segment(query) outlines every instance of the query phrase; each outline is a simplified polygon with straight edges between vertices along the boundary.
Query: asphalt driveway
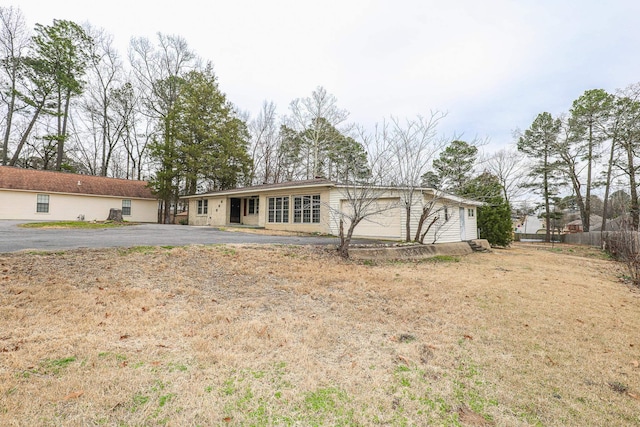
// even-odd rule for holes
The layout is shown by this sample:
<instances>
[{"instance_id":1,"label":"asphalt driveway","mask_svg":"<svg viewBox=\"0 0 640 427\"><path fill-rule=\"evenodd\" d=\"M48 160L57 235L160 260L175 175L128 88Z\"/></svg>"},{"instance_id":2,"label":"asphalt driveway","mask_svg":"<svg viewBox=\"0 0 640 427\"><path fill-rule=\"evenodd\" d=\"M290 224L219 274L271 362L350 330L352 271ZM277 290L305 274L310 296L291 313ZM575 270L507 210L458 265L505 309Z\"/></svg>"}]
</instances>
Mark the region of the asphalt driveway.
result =
<instances>
[{"instance_id":1,"label":"asphalt driveway","mask_svg":"<svg viewBox=\"0 0 640 427\"><path fill-rule=\"evenodd\" d=\"M56 250L84 248L128 247L145 245L156 246L164 245L179 246L194 244L278 244L301 245L334 245L338 243L338 239L334 237L288 236L276 236L230 231L222 231L214 228L177 225L149 224L144 224L113 228L97 229L58 229L24 228L18 226L22 221L0 220L0 253L13 252L24 250Z\"/></svg>"}]
</instances>

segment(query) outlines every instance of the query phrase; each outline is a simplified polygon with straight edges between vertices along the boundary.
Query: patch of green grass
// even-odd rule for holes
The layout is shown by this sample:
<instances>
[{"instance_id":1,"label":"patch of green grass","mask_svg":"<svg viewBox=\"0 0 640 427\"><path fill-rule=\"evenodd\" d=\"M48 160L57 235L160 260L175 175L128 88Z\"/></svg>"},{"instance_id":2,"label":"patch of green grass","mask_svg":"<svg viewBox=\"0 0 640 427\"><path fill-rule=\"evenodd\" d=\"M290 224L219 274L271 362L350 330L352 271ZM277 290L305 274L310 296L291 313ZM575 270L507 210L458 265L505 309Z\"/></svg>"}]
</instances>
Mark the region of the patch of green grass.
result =
<instances>
[{"instance_id":1,"label":"patch of green grass","mask_svg":"<svg viewBox=\"0 0 640 427\"><path fill-rule=\"evenodd\" d=\"M118 253L123 256L124 256L137 253L145 254L149 254L154 253L157 249L157 248L153 246L149 246L142 245L140 246L135 246L127 248L124 248L118 249Z\"/></svg>"},{"instance_id":2,"label":"patch of green grass","mask_svg":"<svg viewBox=\"0 0 640 427\"><path fill-rule=\"evenodd\" d=\"M52 221L48 222L35 222L19 224L19 227L26 228L65 228L88 229L93 229L114 228L132 224L121 222L123 223L110 221L100 222L78 221Z\"/></svg>"},{"instance_id":3,"label":"patch of green grass","mask_svg":"<svg viewBox=\"0 0 640 427\"><path fill-rule=\"evenodd\" d=\"M145 394L138 393L133 396L131 406L129 407L129 411L132 412L137 412L141 407L145 405L149 402L150 398L149 396Z\"/></svg>"},{"instance_id":4,"label":"patch of green grass","mask_svg":"<svg viewBox=\"0 0 640 427\"><path fill-rule=\"evenodd\" d=\"M517 417L526 422L530 425L537 427L543 427L544 425L536 413L536 411L533 407L534 406L522 408L520 412Z\"/></svg>"},{"instance_id":5,"label":"patch of green grass","mask_svg":"<svg viewBox=\"0 0 640 427\"><path fill-rule=\"evenodd\" d=\"M312 410L314 412L331 412L335 410L338 405L338 402L346 398L346 394L338 389L334 388L323 388L312 392L307 393L305 396L304 401L306 409Z\"/></svg>"},{"instance_id":6,"label":"patch of green grass","mask_svg":"<svg viewBox=\"0 0 640 427\"><path fill-rule=\"evenodd\" d=\"M169 372L180 371L180 372L184 372L188 370L187 366L183 364L179 363L175 363L171 362L173 363L169 363L167 367L168 367Z\"/></svg>"},{"instance_id":7,"label":"patch of green grass","mask_svg":"<svg viewBox=\"0 0 640 427\"><path fill-rule=\"evenodd\" d=\"M236 391L235 383L235 379L231 378L230 378L226 380L225 379L222 390L221 390L223 395L229 396L233 395Z\"/></svg>"},{"instance_id":8,"label":"patch of green grass","mask_svg":"<svg viewBox=\"0 0 640 427\"><path fill-rule=\"evenodd\" d=\"M460 262L460 258L459 256L447 255L437 255L432 257L426 258L424 260L425 262L438 263L449 263Z\"/></svg>"},{"instance_id":9,"label":"patch of green grass","mask_svg":"<svg viewBox=\"0 0 640 427\"><path fill-rule=\"evenodd\" d=\"M223 255L230 256L235 256L237 253L237 251L233 248L225 246L222 246L217 248Z\"/></svg>"},{"instance_id":10,"label":"patch of green grass","mask_svg":"<svg viewBox=\"0 0 640 427\"><path fill-rule=\"evenodd\" d=\"M487 408L491 406L498 406L498 401L494 399L490 399L484 396L487 384L480 377L480 371L479 367L468 361L464 361L456 368L459 373L458 379L453 381L455 399L460 403L465 404L475 412L483 416L488 421L493 421L492 417L486 413Z\"/></svg>"},{"instance_id":11,"label":"patch of green grass","mask_svg":"<svg viewBox=\"0 0 640 427\"><path fill-rule=\"evenodd\" d=\"M173 393L168 393L170 394L162 395L159 397L159 401L158 403L159 407L163 407L176 395Z\"/></svg>"},{"instance_id":12,"label":"patch of green grass","mask_svg":"<svg viewBox=\"0 0 640 427\"><path fill-rule=\"evenodd\" d=\"M355 425L351 403L346 393L339 389L331 386L317 389L309 392L292 395L285 392L296 388L287 379L286 363L282 362L265 369L258 370L246 369L230 371L223 381L216 386L208 386L204 388L205 393L218 393L216 400L222 403L220 411L224 417L232 420L236 425L269 426L273 425L338 426Z\"/></svg>"},{"instance_id":13,"label":"patch of green grass","mask_svg":"<svg viewBox=\"0 0 640 427\"><path fill-rule=\"evenodd\" d=\"M39 250L35 250L33 251L27 251L26 254L31 255L41 256L54 255L63 255L67 252L63 251L51 251Z\"/></svg>"},{"instance_id":14,"label":"patch of green grass","mask_svg":"<svg viewBox=\"0 0 640 427\"><path fill-rule=\"evenodd\" d=\"M53 359L48 359L40 363L41 370L38 370L39 373L54 375L58 375L61 371L66 368L72 363L76 361L76 357L65 357L67 358Z\"/></svg>"}]
</instances>

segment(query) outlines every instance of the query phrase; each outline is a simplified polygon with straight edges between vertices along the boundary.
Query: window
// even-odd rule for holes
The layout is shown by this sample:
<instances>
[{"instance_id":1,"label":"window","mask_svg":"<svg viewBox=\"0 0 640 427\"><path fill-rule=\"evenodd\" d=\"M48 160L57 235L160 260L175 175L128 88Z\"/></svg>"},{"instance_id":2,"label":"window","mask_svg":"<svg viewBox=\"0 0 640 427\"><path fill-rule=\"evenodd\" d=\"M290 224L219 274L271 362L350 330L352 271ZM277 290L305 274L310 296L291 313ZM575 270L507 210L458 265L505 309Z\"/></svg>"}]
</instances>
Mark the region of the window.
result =
<instances>
[{"instance_id":1,"label":"window","mask_svg":"<svg viewBox=\"0 0 640 427\"><path fill-rule=\"evenodd\" d=\"M253 197L248 199L248 214L258 214L259 212L259 200L257 197Z\"/></svg>"},{"instance_id":2,"label":"window","mask_svg":"<svg viewBox=\"0 0 640 427\"><path fill-rule=\"evenodd\" d=\"M204 215L208 214L208 200L206 199L204 200L198 200L197 203L197 214L200 215Z\"/></svg>"},{"instance_id":3,"label":"window","mask_svg":"<svg viewBox=\"0 0 640 427\"><path fill-rule=\"evenodd\" d=\"M49 211L49 195L38 194L37 197L37 201L36 212L39 213L48 213Z\"/></svg>"},{"instance_id":4,"label":"window","mask_svg":"<svg viewBox=\"0 0 640 427\"><path fill-rule=\"evenodd\" d=\"M473 208L469 208L468 211L468 217L474 217L475 215L475 210Z\"/></svg>"},{"instance_id":5,"label":"window","mask_svg":"<svg viewBox=\"0 0 640 427\"><path fill-rule=\"evenodd\" d=\"M131 200L122 200L122 215L125 216L130 216L131 214Z\"/></svg>"},{"instance_id":6,"label":"window","mask_svg":"<svg viewBox=\"0 0 640 427\"><path fill-rule=\"evenodd\" d=\"M305 195L303 196L298 196L294 197L294 223L320 223L320 195Z\"/></svg>"},{"instance_id":7,"label":"window","mask_svg":"<svg viewBox=\"0 0 640 427\"><path fill-rule=\"evenodd\" d=\"M444 208L444 214L445 222L449 220L449 217L448 208L446 205Z\"/></svg>"},{"instance_id":8,"label":"window","mask_svg":"<svg viewBox=\"0 0 640 427\"><path fill-rule=\"evenodd\" d=\"M289 197L272 197L268 199L268 222L273 223L289 223Z\"/></svg>"}]
</instances>

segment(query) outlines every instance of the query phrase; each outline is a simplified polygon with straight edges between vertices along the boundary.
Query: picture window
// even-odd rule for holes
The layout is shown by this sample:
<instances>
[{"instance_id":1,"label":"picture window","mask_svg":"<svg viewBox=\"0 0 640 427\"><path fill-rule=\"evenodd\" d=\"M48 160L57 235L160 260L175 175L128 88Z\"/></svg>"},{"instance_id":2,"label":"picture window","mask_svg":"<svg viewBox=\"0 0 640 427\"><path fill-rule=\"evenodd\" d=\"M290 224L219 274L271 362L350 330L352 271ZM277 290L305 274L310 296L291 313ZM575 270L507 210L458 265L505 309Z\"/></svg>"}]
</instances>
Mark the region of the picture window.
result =
<instances>
[{"instance_id":1,"label":"picture window","mask_svg":"<svg viewBox=\"0 0 640 427\"><path fill-rule=\"evenodd\" d=\"M289 197L270 197L268 200L268 223L289 223Z\"/></svg>"},{"instance_id":2,"label":"picture window","mask_svg":"<svg viewBox=\"0 0 640 427\"><path fill-rule=\"evenodd\" d=\"M294 223L320 223L320 195L306 195L302 196L298 196L294 197Z\"/></svg>"}]
</instances>

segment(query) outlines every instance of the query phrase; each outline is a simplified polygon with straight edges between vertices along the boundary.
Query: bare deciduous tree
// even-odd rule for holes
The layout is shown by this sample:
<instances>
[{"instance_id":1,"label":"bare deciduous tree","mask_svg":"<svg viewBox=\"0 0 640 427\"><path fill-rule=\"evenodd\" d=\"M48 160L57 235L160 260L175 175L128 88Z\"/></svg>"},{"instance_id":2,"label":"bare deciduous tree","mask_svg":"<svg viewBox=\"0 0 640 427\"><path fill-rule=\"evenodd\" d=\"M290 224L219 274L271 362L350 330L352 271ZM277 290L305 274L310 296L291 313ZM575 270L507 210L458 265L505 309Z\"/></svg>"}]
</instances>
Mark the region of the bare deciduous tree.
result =
<instances>
[{"instance_id":1,"label":"bare deciduous tree","mask_svg":"<svg viewBox=\"0 0 640 427\"><path fill-rule=\"evenodd\" d=\"M526 191L523 187L526 181L526 164L522 155L515 149L510 147L501 149L483 158L481 165L488 171L496 177L502 186L504 199L510 204L522 196Z\"/></svg>"},{"instance_id":2,"label":"bare deciduous tree","mask_svg":"<svg viewBox=\"0 0 640 427\"><path fill-rule=\"evenodd\" d=\"M361 222L383 213L395 206L380 202L381 197L389 192L389 187L384 186L385 180L389 173L389 164L385 156L384 140L369 137L364 130L357 128L357 140L367 151L368 169L365 173L348 173L344 175L348 178L341 182L339 186L341 197L341 204L338 208L331 211L331 215L338 223L340 242L338 248L339 254L345 258L349 257L349 249L354 232ZM348 167L357 168L361 167L360 162L352 162Z\"/></svg>"},{"instance_id":3,"label":"bare deciduous tree","mask_svg":"<svg viewBox=\"0 0 640 427\"><path fill-rule=\"evenodd\" d=\"M249 129L251 136L251 155L253 159L253 168L251 174L251 181L256 184L279 183L283 178L282 149L279 131L278 118L276 112L276 105L272 102L265 101L262 106L261 110L256 118L250 121L249 125Z\"/></svg>"},{"instance_id":4,"label":"bare deciduous tree","mask_svg":"<svg viewBox=\"0 0 640 427\"><path fill-rule=\"evenodd\" d=\"M16 105L20 76L19 70L22 66L22 60L30 41L30 36L25 23L23 15L19 9L12 7L0 7L0 45L1 69L4 77L0 82L1 86L0 95L6 107L5 128L0 149L2 154L1 163L5 166L8 162L9 143L11 135L14 115L18 106Z\"/></svg>"},{"instance_id":5,"label":"bare deciduous tree","mask_svg":"<svg viewBox=\"0 0 640 427\"><path fill-rule=\"evenodd\" d=\"M387 148L388 163L393 166L393 172L390 176L390 184L398 187L402 193L401 202L404 208L406 216L405 229L405 240L410 242L412 235L411 224L413 216L412 208L418 195L422 196L420 190L422 183L422 177L431 167L434 157L446 145L447 141L437 135L437 125L447 114L433 110L428 117L419 116L402 121L398 118L393 117L376 130L376 137L384 141ZM418 224L414 239L418 241L422 233L422 229L432 211L428 209L422 209L418 216Z\"/></svg>"},{"instance_id":6,"label":"bare deciduous tree","mask_svg":"<svg viewBox=\"0 0 640 427\"><path fill-rule=\"evenodd\" d=\"M298 98L291 102L290 107L291 114L288 118L288 122L295 132L300 140L305 179L311 179L324 174L322 165L326 160L322 145L327 143L325 139L327 135L326 125L338 129L340 133L345 133L349 129L340 129L347 119L349 115L347 111L338 107L336 97L330 94L322 87L318 87L312 93L310 97Z\"/></svg>"},{"instance_id":7,"label":"bare deciduous tree","mask_svg":"<svg viewBox=\"0 0 640 427\"><path fill-rule=\"evenodd\" d=\"M85 132L79 145L83 153L85 161L89 162L89 167L95 175L107 176L112 155L118 144L122 142L125 124L121 115L116 114L113 110L116 105L113 101L113 91L122 84L124 70L123 65L116 50L113 45L113 37L104 30L93 27L87 24L84 31L94 40L90 53L92 60L88 69L88 82L84 96L81 103L81 117L74 116L83 121ZM94 142L90 146L89 141ZM81 131L75 134L80 135Z\"/></svg>"}]
</instances>

